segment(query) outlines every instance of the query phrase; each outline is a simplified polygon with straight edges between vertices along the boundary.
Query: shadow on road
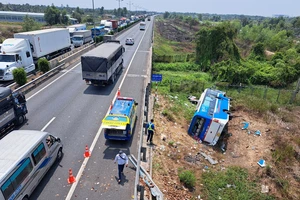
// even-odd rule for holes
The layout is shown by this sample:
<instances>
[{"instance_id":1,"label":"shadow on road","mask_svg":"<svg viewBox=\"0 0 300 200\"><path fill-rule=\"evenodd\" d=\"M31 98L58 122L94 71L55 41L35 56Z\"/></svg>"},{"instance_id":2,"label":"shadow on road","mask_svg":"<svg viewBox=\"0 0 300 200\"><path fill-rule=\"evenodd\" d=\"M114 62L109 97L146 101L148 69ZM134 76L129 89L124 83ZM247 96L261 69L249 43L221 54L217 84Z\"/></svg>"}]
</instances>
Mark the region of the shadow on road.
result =
<instances>
[{"instance_id":1,"label":"shadow on road","mask_svg":"<svg viewBox=\"0 0 300 200\"><path fill-rule=\"evenodd\" d=\"M56 161L48 171L35 189L30 197L30 199L39 199L39 197L47 184L55 172L58 167L63 167L60 165L60 161ZM63 160L63 155L62 158Z\"/></svg>"}]
</instances>

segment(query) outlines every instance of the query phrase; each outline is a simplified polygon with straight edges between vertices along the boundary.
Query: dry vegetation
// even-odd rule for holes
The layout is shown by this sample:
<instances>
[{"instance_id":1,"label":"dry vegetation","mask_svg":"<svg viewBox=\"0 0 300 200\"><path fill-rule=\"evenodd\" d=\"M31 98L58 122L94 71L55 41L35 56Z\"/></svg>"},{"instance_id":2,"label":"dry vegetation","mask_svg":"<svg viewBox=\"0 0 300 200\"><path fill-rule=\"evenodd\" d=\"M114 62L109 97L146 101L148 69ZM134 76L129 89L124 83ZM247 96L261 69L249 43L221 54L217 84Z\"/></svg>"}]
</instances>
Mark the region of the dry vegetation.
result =
<instances>
[{"instance_id":1,"label":"dry vegetation","mask_svg":"<svg viewBox=\"0 0 300 200\"><path fill-rule=\"evenodd\" d=\"M203 184L200 176L208 170L216 171L225 171L228 167L237 166L247 169L249 173L249 181L255 181L258 183L257 192L260 192L262 185L266 185L270 188L268 194L272 195L279 199L300 199L299 184L300 179L299 166L300 157L299 140L299 132L300 125L296 123L300 118L300 108L294 109L292 113L287 110L282 110L280 115L269 113L264 116L249 111L241 107L233 112L235 116L229 125L229 131L232 135L228 140L228 145L227 150L224 155L217 147L211 147L206 144L197 142L187 134L188 122L178 116L174 116L175 122L170 121L163 114L164 109L170 110L172 103L169 99L159 95L154 111L154 117L157 131L154 140L155 145L154 149L153 164L153 178L155 182L164 194L165 198L169 200L188 199L192 199L202 195ZM196 186L191 189L186 187L180 181L178 177L178 169L181 168L191 170L195 173L197 180ZM213 166L198 153L203 151L219 162ZM250 122L249 130L253 133L249 134L246 130L241 130L245 121ZM261 159L265 159L267 167L262 168L256 163ZM281 161L275 159L276 152L283 156ZM256 130L261 130L261 136L257 136L252 132ZM293 150L292 154L287 152L290 145ZM288 115L289 121L285 120L283 115Z\"/></svg>"}]
</instances>

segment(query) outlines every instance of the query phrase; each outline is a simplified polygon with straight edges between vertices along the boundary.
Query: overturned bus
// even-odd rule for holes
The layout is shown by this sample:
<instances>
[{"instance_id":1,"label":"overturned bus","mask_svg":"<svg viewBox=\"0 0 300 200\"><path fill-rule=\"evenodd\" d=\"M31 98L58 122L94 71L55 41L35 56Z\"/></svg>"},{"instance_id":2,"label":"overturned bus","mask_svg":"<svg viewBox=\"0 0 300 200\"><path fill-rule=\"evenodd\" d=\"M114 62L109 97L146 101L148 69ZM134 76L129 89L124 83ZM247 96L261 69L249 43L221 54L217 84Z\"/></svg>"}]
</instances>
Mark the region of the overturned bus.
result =
<instances>
[{"instance_id":1,"label":"overturned bus","mask_svg":"<svg viewBox=\"0 0 300 200\"><path fill-rule=\"evenodd\" d=\"M196 110L193 117L189 127L188 132L191 136L198 140L202 141L207 142L211 145L215 145L218 141L222 134L226 130L228 123L228 121L232 118L229 112L230 106L230 98L226 97L225 92L217 90L211 89L206 89L201 95L197 105Z\"/></svg>"}]
</instances>

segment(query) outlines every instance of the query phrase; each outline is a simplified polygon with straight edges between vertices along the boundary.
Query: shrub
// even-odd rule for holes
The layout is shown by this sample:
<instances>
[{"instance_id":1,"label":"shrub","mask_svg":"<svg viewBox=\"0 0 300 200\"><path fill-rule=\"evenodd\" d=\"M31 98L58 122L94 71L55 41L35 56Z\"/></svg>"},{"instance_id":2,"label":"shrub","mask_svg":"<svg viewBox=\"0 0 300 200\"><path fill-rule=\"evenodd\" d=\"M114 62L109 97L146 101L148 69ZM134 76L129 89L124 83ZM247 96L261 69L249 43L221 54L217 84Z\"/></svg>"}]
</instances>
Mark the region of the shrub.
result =
<instances>
[{"instance_id":1,"label":"shrub","mask_svg":"<svg viewBox=\"0 0 300 200\"><path fill-rule=\"evenodd\" d=\"M95 43L99 43L103 41L103 36L99 36L95 37Z\"/></svg>"},{"instance_id":2,"label":"shrub","mask_svg":"<svg viewBox=\"0 0 300 200\"><path fill-rule=\"evenodd\" d=\"M27 80L26 72L25 72L24 68L16 68L18 69L14 69L13 72L14 81L19 85L21 86L25 84L26 84Z\"/></svg>"},{"instance_id":3,"label":"shrub","mask_svg":"<svg viewBox=\"0 0 300 200\"><path fill-rule=\"evenodd\" d=\"M179 177L180 181L184 183L187 187L191 188L195 186L196 180L196 178L193 172L189 170L185 170L183 171L179 170Z\"/></svg>"},{"instance_id":4,"label":"shrub","mask_svg":"<svg viewBox=\"0 0 300 200\"><path fill-rule=\"evenodd\" d=\"M38 61L38 69L44 73L45 73L50 70L50 65L49 61L45 58L40 58Z\"/></svg>"}]
</instances>

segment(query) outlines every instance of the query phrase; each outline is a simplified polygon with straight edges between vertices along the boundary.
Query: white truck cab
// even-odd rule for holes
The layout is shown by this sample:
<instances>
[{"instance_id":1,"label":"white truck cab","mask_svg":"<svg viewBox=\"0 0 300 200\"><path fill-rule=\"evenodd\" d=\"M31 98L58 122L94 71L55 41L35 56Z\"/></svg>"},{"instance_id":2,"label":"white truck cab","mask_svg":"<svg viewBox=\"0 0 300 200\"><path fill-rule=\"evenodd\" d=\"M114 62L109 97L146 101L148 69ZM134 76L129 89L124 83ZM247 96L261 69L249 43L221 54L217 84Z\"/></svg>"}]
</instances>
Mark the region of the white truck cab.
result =
<instances>
[{"instance_id":1,"label":"white truck cab","mask_svg":"<svg viewBox=\"0 0 300 200\"><path fill-rule=\"evenodd\" d=\"M0 81L8 81L13 80L13 76L12 71L17 68L24 68L25 72L28 73L35 70L35 66L34 64L30 46L29 42L27 40L18 38L11 38L5 40L2 45L0 55Z\"/></svg>"}]
</instances>

